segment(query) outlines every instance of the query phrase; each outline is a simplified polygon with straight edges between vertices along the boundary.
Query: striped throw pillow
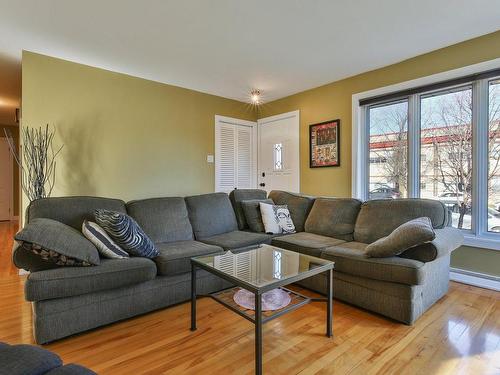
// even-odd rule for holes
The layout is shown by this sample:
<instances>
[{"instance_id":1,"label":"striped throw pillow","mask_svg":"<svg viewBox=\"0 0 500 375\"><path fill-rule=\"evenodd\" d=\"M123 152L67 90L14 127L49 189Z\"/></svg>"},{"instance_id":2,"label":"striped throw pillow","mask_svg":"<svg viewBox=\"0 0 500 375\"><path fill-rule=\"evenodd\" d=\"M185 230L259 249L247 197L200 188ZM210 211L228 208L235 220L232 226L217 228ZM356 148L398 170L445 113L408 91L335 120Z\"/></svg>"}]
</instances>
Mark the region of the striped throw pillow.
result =
<instances>
[{"instance_id":1,"label":"striped throw pillow","mask_svg":"<svg viewBox=\"0 0 500 375\"><path fill-rule=\"evenodd\" d=\"M85 220L82 226L82 232L86 238L94 244L97 248L101 256L106 258L115 259L128 258L129 254L119 247L108 235L103 228L100 227L97 223Z\"/></svg>"},{"instance_id":2,"label":"striped throw pillow","mask_svg":"<svg viewBox=\"0 0 500 375\"><path fill-rule=\"evenodd\" d=\"M111 238L123 249L130 255L133 256L152 258L160 255L151 239L147 236L140 226L129 216L125 214L117 212L101 209L97 209L95 212L95 218L98 225L102 227Z\"/></svg>"}]
</instances>

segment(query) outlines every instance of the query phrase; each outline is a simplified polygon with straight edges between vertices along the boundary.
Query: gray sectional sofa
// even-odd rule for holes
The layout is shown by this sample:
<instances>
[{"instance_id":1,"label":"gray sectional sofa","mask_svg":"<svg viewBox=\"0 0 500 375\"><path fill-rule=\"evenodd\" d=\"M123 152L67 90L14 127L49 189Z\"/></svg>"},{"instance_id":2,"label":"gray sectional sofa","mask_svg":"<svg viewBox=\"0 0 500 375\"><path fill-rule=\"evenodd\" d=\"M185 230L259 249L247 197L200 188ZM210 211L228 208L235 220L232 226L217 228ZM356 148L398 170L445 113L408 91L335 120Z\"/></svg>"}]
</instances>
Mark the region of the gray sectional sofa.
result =
<instances>
[{"instance_id":1,"label":"gray sectional sofa","mask_svg":"<svg viewBox=\"0 0 500 375\"><path fill-rule=\"evenodd\" d=\"M49 218L79 229L85 219L93 219L94 209L103 208L127 213L134 218L155 243L161 255L154 259L136 258L114 260L102 259L100 266L82 267L63 267L30 273L25 284L25 298L33 304L34 335L36 342L42 344L107 324L188 300L190 296L190 257L227 251L242 251L265 243L335 261L334 297L411 325L425 310L446 293L448 286L450 253L461 244L463 238L460 231L449 227L450 217L444 205L437 201L417 199L359 201L354 199L330 198L318 198L273 190L268 196L277 204L287 204L297 230L295 234L279 236L250 231L241 206L243 200L266 198L266 191L252 190L234 190L231 194L215 193L182 198L176 197L145 199L126 203L116 199L92 197L74 197L46 198L32 202L27 210L26 223L36 218ZM363 251L367 244L387 235L400 224L421 216L430 217L437 235L435 241L407 251L400 256L388 258L365 258ZM198 293L210 293L230 286L224 281L210 274L199 271ZM31 259L24 248L14 245L13 262L20 268L29 268ZM319 292L325 292L326 280L320 275L304 281L302 285Z\"/></svg>"}]
</instances>

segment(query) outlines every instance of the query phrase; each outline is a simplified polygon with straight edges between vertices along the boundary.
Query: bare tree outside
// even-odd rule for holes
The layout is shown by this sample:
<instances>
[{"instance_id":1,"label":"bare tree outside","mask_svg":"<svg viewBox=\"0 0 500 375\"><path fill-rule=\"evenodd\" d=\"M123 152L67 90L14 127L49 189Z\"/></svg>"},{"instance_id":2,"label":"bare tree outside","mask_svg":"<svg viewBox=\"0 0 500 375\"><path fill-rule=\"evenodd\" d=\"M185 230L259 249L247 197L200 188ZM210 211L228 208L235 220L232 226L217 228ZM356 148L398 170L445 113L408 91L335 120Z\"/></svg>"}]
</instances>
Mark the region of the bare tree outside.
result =
<instances>
[{"instance_id":1,"label":"bare tree outside","mask_svg":"<svg viewBox=\"0 0 500 375\"><path fill-rule=\"evenodd\" d=\"M457 228L464 228L464 216L471 213L472 197L472 88L467 88L457 91L444 93L439 95L423 98L421 102L421 144L431 144L433 148L432 159L426 162L431 163L434 173L426 177L433 182L442 186L444 191L454 193L455 203L451 206L452 210L459 214Z\"/></svg>"}]
</instances>

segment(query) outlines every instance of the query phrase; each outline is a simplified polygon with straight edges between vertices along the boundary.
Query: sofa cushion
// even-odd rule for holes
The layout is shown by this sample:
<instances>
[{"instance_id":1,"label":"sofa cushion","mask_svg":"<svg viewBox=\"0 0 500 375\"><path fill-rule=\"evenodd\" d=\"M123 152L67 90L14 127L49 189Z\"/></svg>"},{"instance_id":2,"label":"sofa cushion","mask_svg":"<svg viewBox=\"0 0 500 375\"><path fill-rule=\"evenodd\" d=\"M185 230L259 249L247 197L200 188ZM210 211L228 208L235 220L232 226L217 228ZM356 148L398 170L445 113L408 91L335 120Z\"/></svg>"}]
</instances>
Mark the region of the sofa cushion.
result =
<instances>
[{"instance_id":1,"label":"sofa cushion","mask_svg":"<svg viewBox=\"0 0 500 375\"><path fill-rule=\"evenodd\" d=\"M213 236L229 232L236 231L238 227L234 210L227 194L223 193L213 193L188 197L185 198L188 209L190 221L194 231L195 238L199 240Z\"/></svg>"},{"instance_id":2,"label":"sofa cushion","mask_svg":"<svg viewBox=\"0 0 500 375\"><path fill-rule=\"evenodd\" d=\"M45 375L98 375L93 371L80 365L74 364L68 364L54 369L46 373Z\"/></svg>"},{"instance_id":3,"label":"sofa cushion","mask_svg":"<svg viewBox=\"0 0 500 375\"><path fill-rule=\"evenodd\" d=\"M229 250L238 249L251 246L265 243L269 244L273 236L268 234L261 233L257 233L242 231L233 231L231 232L225 233L217 235L202 239L202 242L222 247L225 250Z\"/></svg>"},{"instance_id":4,"label":"sofa cushion","mask_svg":"<svg viewBox=\"0 0 500 375\"><path fill-rule=\"evenodd\" d=\"M156 246L160 253L160 255L154 259L157 267L157 273L160 275L173 275L188 272L190 272L191 268L190 258L192 257L216 253L220 253L224 250L220 247L196 241L191 240L189 241L181 241L165 243L157 243Z\"/></svg>"},{"instance_id":5,"label":"sofa cushion","mask_svg":"<svg viewBox=\"0 0 500 375\"><path fill-rule=\"evenodd\" d=\"M387 236L379 239L366 247L365 254L369 257L389 257L398 255L411 248L432 241L436 236L432 227L432 223L428 217L423 217L411 220L399 226Z\"/></svg>"},{"instance_id":6,"label":"sofa cushion","mask_svg":"<svg viewBox=\"0 0 500 375\"><path fill-rule=\"evenodd\" d=\"M313 256L319 257L326 248L346 242L342 240L306 232L301 232L297 233L274 238L272 240L272 245L282 248Z\"/></svg>"},{"instance_id":7,"label":"sofa cushion","mask_svg":"<svg viewBox=\"0 0 500 375\"><path fill-rule=\"evenodd\" d=\"M260 203L275 204L271 199L254 199L252 200L244 200L240 203L243 210L246 222L250 230L254 232L261 233L265 233L265 228L263 223L262 216L260 208Z\"/></svg>"},{"instance_id":8,"label":"sofa cushion","mask_svg":"<svg viewBox=\"0 0 500 375\"><path fill-rule=\"evenodd\" d=\"M364 202L362 205L356 221L354 235L354 240L358 242L371 243L390 234L398 226L408 221L421 217L430 217L434 229L445 228L449 223L450 218L447 209L443 203L437 200L423 199L409 199L394 199L372 200Z\"/></svg>"},{"instance_id":9,"label":"sofa cushion","mask_svg":"<svg viewBox=\"0 0 500 375\"><path fill-rule=\"evenodd\" d=\"M347 242L325 249L322 254L321 257L335 262L335 270L343 273L377 280L386 281L410 285L418 285L424 283L425 272L423 267L424 263L416 260L397 257L383 258L366 258L365 251L367 244L358 242Z\"/></svg>"},{"instance_id":10,"label":"sofa cushion","mask_svg":"<svg viewBox=\"0 0 500 375\"><path fill-rule=\"evenodd\" d=\"M134 219L127 215L122 213L100 209L95 210L95 219L98 225L102 227L111 238L123 249L128 253L133 256L153 258L159 255L152 241L144 232Z\"/></svg>"},{"instance_id":11,"label":"sofa cushion","mask_svg":"<svg viewBox=\"0 0 500 375\"><path fill-rule=\"evenodd\" d=\"M94 220L94 211L97 209L105 209L122 213L126 213L126 209L125 204L122 200L98 197L78 196L71 196L69 197L52 197L39 199L30 203L26 212L26 221L27 223L36 218L48 218L59 221L80 231L83 223L85 219L90 220Z\"/></svg>"},{"instance_id":12,"label":"sofa cushion","mask_svg":"<svg viewBox=\"0 0 500 375\"><path fill-rule=\"evenodd\" d=\"M155 263L150 259L136 257L138 258L110 259L102 259L100 266L90 267L65 267L31 273L28 277L25 284L25 298L29 301L35 301L80 295L104 290L113 289L136 284L154 279L157 273Z\"/></svg>"},{"instance_id":13,"label":"sofa cushion","mask_svg":"<svg viewBox=\"0 0 500 375\"><path fill-rule=\"evenodd\" d=\"M305 231L312 233L336 238L348 241L353 241L353 234L357 216L359 212L362 202L356 199L346 198L317 198L314 203L305 223Z\"/></svg>"},{"instance_id":14,"label":"sofa cushion","mask_svg":"<svg viewBox=\"0 0 500 375\"><path fill-rule=\"evenodd\" d=\"M155 243L179 241L189 240L193 240L193 230L189 220L187 208L184 198L176 197L169 197L165 198L154 198L134 201L127 203L127 212L141 227L144 231Z\"/></svg>"},{"instance_id":15,"label":"sofa cushion","mask_svg":"<svg viewBox=\"0 0 500 375\"><path fill-rule=\"evenodd\" d=\"M296 231L299 232L304 231L305 222L314 202L314 197L303 195L286 192L284 191L274 190L269 193L269 198L273 200L276 205L287 205L291 215L292 220L295 226Z\"/></svg>"},{"instance_id":16,"label":"sofa cushion","mask_svg":"<svg viewBox=\"0 0 500 375\"><path fill-rule=\"evenodd\" d=\"M2 345L0 348L0 374L17 375L38 375L44 374L53 369L62 366L62 361L58 355L47 350L36 346L22 344L20 345Z\"/></svg>"},{"instance_id":17,"label":"sofa cushion","mask_svg":"<svg viewBox=\"0 0 500 375\"><path fill-rule=\"evenodd\" d=\"M267 195L266 191L258 189L236 189L230 192L229 197L234 209L238 225L238 229L241 230L248 229L249 227L241 202L245 200L256 200L266 199Z\"/></svg>"},{"instance_id":18,"label":"sofa cushion","mask_svg":"<svg viewBox=\"0 0 500 375\"><path fill-rule=\"evenodd\" d=\"M54 267L61 266L82 266L99 265L100 261L99 254L96 247L78 231L71 227L58 221L46 218L37 218L28 223L22 230L15 235L15 240L21 242L23 247L39 256L45 261L54 265ZM19 266L26 269L29 265L25 264ZM36 269L30 269L30 271L36 271Z\"/></svg>"}]
</instances>

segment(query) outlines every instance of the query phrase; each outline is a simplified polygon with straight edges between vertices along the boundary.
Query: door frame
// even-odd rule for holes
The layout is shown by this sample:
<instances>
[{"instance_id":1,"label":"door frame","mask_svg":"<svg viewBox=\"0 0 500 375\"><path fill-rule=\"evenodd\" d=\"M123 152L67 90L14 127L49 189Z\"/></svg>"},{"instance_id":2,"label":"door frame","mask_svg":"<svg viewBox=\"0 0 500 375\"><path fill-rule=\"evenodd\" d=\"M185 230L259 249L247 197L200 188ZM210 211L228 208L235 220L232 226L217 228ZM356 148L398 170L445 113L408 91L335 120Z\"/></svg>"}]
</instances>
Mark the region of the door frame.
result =
<instances>
[{"instance_id":1,"label":"door frame","mask_svg":"<svg viewBox=\"0 0 500 375\"><path fill-rule=\"evenodd\" d=\"M258 181L257 177L258 175L258 145L259 141L258 136L258 123L253 121L239 119L220 115L215 115L215 147L214 152L215 174L215 179L214 184L215 192L220 191L218 184L218 176L220 169L220 142L219 138L220 126L222 124L227 124L240 126L244 126L252 128L252 168L253 169L252 176L252 188L256 188Z\"/></svg>"},{"instance_id":2,"label":"door frame","mask_svg":"<svg viewBox=\"0 0 500 375\"><path fill-rule=\"evenodd\" d=\"M0 142L4 142L7 147L8 153L8 162L9 166L7 170L8 177L7 175L7 177L10 182L8 190L9 218L10 221L14 220L15 218L13 210L14 206L14 196L13 192L14 192L13 186L14 182L13 169L13 157L7 139L4 137L0 137ZM3 177L4 176L0 176L2 179Z\"/></svg>"},{"instance_id":3,"label":"door frame","mask_svg":"<svg viewBox=\"0 0 500 375\"><path fill-rule=\"evenodd\" d=\"M301 162L300 155L301 157L300 142L300 110L296 110L284 113L263 118L257 120L258 128L258 150L257 152L259 156L261 151L260 138L260 130L262 125L265 124L285 119L295 118L294 124L295 130L297 134L298 143L298 147L297 164L298 168L297 175L297 179L296 183L298 187L298 192L302 191L301 190L300 180L301 172ZM258 165L257 174L257 184L260 178L259 173L260 165ZM258 159L258 164L260 161L260 156Z\"/></svg>"}]
</instances>

